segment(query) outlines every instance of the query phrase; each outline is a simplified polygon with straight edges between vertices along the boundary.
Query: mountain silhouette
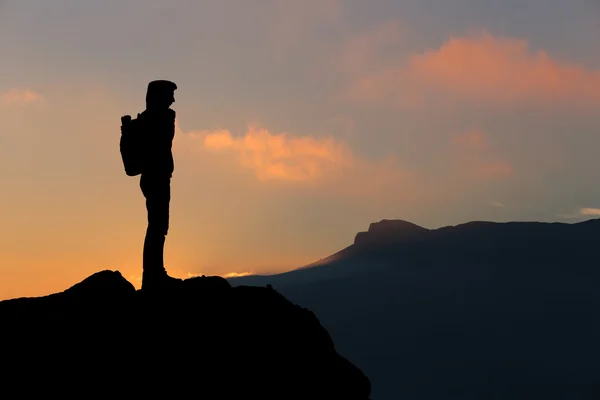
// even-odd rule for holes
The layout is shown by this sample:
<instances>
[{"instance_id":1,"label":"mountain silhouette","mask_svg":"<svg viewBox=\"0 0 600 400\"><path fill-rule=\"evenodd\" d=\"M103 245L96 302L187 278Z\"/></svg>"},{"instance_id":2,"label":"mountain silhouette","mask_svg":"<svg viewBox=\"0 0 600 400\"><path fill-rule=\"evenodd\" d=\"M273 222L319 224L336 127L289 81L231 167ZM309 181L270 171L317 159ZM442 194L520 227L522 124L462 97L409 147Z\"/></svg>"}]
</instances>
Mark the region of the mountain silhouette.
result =
<instances>
[{"instance_id":1,"label":"mountain silhouette","mask_svg":"<svg viewBox=\"0 0 600 400\"><path fill-rule=\"evenodd\" d=\"M358 233L353 244L329 257L297 270L270 276L250 276L230 279L231 285L271 285L290 300L313 310L336 343L336 348L369 375L373 388L371 399L376 400L409 399L584 399L600 397L600 218L572 224L531 222L498 223L478 221L435 229L427 229L405 221L385 220L370 225L368 231Z\"/></svg>"},{"instance_id":2,"label":"mountain silhouette","mask_svg":"<svg viewBox=\"0 0 600 400\"><path fill-rule=\"evenodd\" d=\"M218 277L198 277L185 280L175 289L156 292L138 291L116 271L100 271L63 292L43 297L14 299L0 302L0 336L2 340L2 371L0 375L3 393L17 393L19 397L69 397L122 396L174 398L231 399L369 399L370 381L360 370L337 353L329 335L312 312L292 303L271 287L231 286L226 279Z\"/></svg>"}]
</instances>

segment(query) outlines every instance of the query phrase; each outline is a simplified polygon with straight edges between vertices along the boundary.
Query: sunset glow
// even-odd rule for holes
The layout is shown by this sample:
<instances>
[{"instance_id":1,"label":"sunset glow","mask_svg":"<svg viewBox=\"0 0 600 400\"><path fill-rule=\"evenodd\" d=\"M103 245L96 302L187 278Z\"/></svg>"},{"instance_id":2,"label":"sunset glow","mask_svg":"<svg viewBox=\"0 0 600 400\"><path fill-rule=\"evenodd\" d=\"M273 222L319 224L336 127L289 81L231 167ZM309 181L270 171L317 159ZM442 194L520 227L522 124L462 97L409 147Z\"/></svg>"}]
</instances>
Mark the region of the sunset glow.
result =
<instances>
[{"instance_id":1,"label":"sunset glow","mask_svg":"<svg viewBox=\"0 0 600 400\"><path fill-rule=\"evenodd\" d=\"M167 269L175 276L219 275L228 277L280 272L310 264L353 243L354 235L380 219L402 219L431 228L477 220L579 221L600 216L600 119L600 53L598 47L600 7L597 2L551 3L527 0L528 18L516 18L511 6L487 0L476 6L471 2L372 2L266 0L257 3L238 0L181 1L130 0L118 6L110 2L61 1L61 8L42 0L0 2L0 53L5 61L0 68L0 148L2 229L0 233L0 298L43 295L65 289L100 269L118 270L138 288L147 215L138 180L125 175L119 153L120 116L143 111L146 85L152 79L170 79L178 84L174 108L177 112L170 226L165 255ZM171 22L159 33L150 27L166 15Z\"/></svg>"}]
</instances>

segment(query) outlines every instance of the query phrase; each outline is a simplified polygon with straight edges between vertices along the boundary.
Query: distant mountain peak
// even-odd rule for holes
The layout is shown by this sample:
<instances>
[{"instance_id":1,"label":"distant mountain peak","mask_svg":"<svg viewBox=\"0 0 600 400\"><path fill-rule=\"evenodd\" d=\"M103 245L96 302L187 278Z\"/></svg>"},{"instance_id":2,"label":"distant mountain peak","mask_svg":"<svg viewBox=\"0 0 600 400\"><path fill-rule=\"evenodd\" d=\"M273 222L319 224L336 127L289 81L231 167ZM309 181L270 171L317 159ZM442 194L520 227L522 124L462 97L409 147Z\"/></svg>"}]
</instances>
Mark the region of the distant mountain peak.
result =
<instances>
[{"instance_id":1,"label":"distant mountain peak","mask_svg":"<svg viewBox=\"0 0 600 400\"><path fill-rule=\"evenodd\" d=\"M427 234L430 230L410 222L403 220L395 220L383 219L382 221L376 222L370 224L367 232L359 232L355 238L354 244L358 246L375 243L384 243L394 241L394 242L421 237L422 235Z\"/></svg>"},{"instance_id":2,"label":"distant mountain peak","mask_svg":"<svg viewBox=\"0 0 600 400\"><path fill-rule=\"evenodd\" d=\"M384 219L378 222L371 223L367 232L360 232L355 236L354 247L362 249L367 248L379 248L433 240L443 240L457 242L478 238L482 240L522 240L538 238L547 239L551 236L562 237L566 229L571 232L589 230L589 235L596 231L600 225L600 218L574 223L521 221L507 222L473 221L453 226L448 226L436 229L428 229L404 220L392 220Z\"/></svg>"},{"instance_id":3,"label":"distant mountain peak","mask_svg":"<svg viewBox=\"0 0 600 400\"><path fill-rule=\"evenodd\" d=\"M427 231L428 229L422 227L413 223L403 220L396 219L392 220L386 219L382 219L381 221L372 223L369 226L368 233L384 233L388 232L399 233L410 233Z\"/></svg>"}]
</instances>

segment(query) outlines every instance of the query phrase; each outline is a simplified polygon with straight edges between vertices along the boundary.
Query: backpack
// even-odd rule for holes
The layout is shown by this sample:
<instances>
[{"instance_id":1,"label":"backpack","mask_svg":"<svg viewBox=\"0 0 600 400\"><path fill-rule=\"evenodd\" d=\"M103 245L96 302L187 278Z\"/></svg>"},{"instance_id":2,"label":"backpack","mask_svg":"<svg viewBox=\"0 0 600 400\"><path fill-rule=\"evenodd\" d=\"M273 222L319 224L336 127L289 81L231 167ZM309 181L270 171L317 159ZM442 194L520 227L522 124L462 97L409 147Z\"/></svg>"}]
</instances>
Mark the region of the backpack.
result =
<instances>
[{"instance_id":1,"label":"backpack","mask_svg":"<svg viewBox=\"0 0 600 400\"><path fill-rule=\"evenodd\" d=\"M132 120L130 115L126 115L120 118L122 123L121 128L120 151L126 174L129 176L133 176L140 175L143 171L143 158L142 133L140 118L140 113L137 118Z\"/></svg>"}]
</instances>

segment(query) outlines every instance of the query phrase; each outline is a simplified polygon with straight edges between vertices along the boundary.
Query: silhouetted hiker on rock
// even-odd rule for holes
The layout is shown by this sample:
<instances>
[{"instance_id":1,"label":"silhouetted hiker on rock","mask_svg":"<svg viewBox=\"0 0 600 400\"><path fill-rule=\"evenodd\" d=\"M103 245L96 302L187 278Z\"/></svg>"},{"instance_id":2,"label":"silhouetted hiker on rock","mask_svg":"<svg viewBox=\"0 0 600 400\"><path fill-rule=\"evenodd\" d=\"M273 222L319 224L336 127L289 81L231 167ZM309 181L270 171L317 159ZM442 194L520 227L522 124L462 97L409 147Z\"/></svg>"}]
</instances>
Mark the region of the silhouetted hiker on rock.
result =
<instances>
[{"instance_id":1,"label":"silhouetted hiker on rock","mask_svg":"<svg viewBox=\"0 0 600 400\"><path fill-rule=\"evenodd\" d=\"M175 111L169 107L174 103L174 92L177 88L175 83L164 80L157 80L149 83L146 96L146 109L133 120L127 115L122 118L120 149L127 175L132 176L141 175L140 188L145 198L148 217L148 225L144 242L143 255L143 267L142 290L149 290L164 288L182 280L168 276L164 264L164 246L169 224L170 183L174 169L172 146L175 130Z\"/></svg>"}]
</instances>

